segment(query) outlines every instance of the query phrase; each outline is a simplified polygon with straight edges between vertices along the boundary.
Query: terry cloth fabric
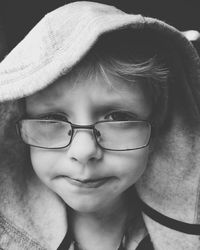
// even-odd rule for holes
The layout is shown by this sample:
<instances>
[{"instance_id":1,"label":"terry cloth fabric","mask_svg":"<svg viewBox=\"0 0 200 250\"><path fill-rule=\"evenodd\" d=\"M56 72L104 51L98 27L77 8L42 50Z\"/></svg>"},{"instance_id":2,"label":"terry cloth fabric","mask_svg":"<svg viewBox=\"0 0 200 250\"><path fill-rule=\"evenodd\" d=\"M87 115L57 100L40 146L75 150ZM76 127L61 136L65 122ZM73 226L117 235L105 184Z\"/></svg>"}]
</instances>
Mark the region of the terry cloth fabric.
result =
<instances>
[{"instance_id":1,"label":"terry cloth fabric","mask_svg":"<svg viewBox=\"0 0 200 250\"><path fill-rule=\"evenodd\" d=\"M46 87L65 74L85 56L102 34L116 30L127 29L131 32L138 30L148 30L152 35L156 34L161 37L169 50L172 58L171 63L175 72L173 84L169 85L169 105L167 118L153 149L147 169L143 176L136 186L138 194L141 200L156 212L156 216L153 216L144 209L143 217L155 249L160 250L200 250L200 237L197 232L190 235L190 228L200 225L200 117L199 113L200 107L200 61L197 53L191 44L179 31L163 22L156 19L125 13L111 6L90 2L76 2L64 6L46 15L35 27L5 58L0 65L0 102L15 100L32 94ZM65 207L61 200L45 187L40 182L30 169L26 170L27 176L18 161L11 164L10 151L17 150L18 145L12 144L12 149L8 148L9 143L6 139L6 135L1 132L1 146L0 190L1 194L0 201L2 218L8 218L9 224L13 223L26 235L30 235L42 245L47 245L49 249L55 249L63 239L67 229ZM185 232L177 231L179 228L169 228L170 225L159 219L159 214L163 215L179 225L179 221L187 225ZM22 249L22 242L17 242L17 248L8 247L14 235L9 237L1 227L0 244L7 244L7 249ZM36 247L27 249L44 249ZM31 247L35 241L30 241ZM24 181L25 176L29 179ZM21 154L26 152L21 150Z\"/></svg>"}]
</instances>

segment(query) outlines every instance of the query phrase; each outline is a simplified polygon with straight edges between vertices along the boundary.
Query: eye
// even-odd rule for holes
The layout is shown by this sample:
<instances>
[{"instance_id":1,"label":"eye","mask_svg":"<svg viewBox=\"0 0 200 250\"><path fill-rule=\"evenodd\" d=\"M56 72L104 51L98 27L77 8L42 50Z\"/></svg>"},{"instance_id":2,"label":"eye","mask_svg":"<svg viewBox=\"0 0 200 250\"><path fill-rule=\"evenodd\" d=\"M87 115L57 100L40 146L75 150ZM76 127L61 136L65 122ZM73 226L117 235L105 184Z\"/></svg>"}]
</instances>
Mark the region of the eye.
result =
<instances>
[{"instance_id":1,"label":"eye","mask_svg":"<svg viewBox=\"0 0 200 250\"><path fill-rule=\"evenodd\" d=\"M68 121L67 117L63 114L53 113L49 113L51 114L46 114L40 117L41 118L45 120L53 120L64 121Z\"/></svg>"},{"instance_id":2,"label":"eye","mask_svg":"<svg viewBox=\"0 0 200 250\"><path fill-rule=\"evenodd\" d=\"M116 112L109 113L109 114L105 116L105 119L116 121L131 121L136 120L136 115L130 112L126 111L114 111Z\"/></svg>"}]
</instances>

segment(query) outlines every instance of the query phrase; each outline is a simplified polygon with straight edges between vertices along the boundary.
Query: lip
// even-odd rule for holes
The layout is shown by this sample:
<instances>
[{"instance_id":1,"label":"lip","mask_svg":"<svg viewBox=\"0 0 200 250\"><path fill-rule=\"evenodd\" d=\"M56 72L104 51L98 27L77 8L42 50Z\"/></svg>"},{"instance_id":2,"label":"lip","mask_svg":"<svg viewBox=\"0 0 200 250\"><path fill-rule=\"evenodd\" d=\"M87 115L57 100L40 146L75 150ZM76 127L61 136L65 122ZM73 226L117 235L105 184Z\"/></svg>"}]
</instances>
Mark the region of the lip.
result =
<instances>
[{"instance_id":1,"label":"lip","mask_svg":"<svg viewBox=\"0 0 200 250\"><path fill-rule=\"evenodd\" d=\"M63 178L64 178L71 184L78 187L85 188L97 188L103 185L108 182L112 179L112 177L108 177L96 179L86 179L82 180L78 179L74 179L70 177L66 176L63 176Z\"/></svg>"}]
</instances>

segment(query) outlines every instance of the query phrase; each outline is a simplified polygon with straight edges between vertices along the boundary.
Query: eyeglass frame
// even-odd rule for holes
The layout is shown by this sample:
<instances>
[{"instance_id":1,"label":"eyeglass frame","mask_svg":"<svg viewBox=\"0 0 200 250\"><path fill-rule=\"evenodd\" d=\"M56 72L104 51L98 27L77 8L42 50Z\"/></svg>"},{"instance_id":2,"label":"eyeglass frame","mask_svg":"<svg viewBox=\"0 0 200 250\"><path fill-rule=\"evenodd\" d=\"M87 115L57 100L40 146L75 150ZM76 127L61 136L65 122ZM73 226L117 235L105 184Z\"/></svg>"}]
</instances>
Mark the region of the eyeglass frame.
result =
<instances>
[{"instance_id":1,"label":"eyeglass frame","mask_svg":"<svg viewBox=\"0 0 200 250\"><path fill-rule=\"evenodd\" d=\"M90 125L81 125L75 124L69 121L65 121L53 119L46 119L28 118L22 118L18 120L15 125L17 132L17 133L24 144L34 147L45 149L55 150L56 149L62 149L66 148L72 143L75 129L88 129L92 130L96 143L101 149L111 151L130 151L144 148L148 146L151 139L152 133L152 124L147 120L135 120L131 122L144 122L148 124L150 128L150 134L148 142L143 146L132 149L112 149L106 148L100 145L97 139L97 136L95 132L95 125L100 123L121 122L119 121L112 121L108 120L102 121L98 121ZM72 132L69 143L66 146L53 148L49 148L45 147L37 146L30 144L27 143L23 140L19 126L19 123L24 120L35 120L50 121L63 122L69 124L70 124ZM123 121L126 122L128 121Z\"/></svg>"}]
</instances>

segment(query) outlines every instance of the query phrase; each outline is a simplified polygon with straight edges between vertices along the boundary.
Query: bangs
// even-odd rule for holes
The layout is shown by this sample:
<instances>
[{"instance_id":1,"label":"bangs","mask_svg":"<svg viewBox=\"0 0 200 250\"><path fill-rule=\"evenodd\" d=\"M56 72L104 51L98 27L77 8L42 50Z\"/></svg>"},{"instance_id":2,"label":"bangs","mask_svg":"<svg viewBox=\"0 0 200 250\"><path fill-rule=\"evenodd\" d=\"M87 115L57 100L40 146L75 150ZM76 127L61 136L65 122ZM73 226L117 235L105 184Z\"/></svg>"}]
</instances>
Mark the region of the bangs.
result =
<instances>
[{"instance_id":1,"label":"bangs","mask_svg":"<svg viewBox=\"0 0 200 250\"><path fill-rule=\"evenodd\" d=\"M148 94L148 98L151 98L154 107L152 117L154 124L160 124L163 119L167 109L168 91L168 85L171 73L168 65L168 61L165 50L160 41L148 40L146 39L153 36L147 33L139 31L132 33L127 30L123 30L121 31L115 32L103 35L92 48L83 58L78 64L74 66L68 74L68 79L73 82L74 87L78 84L80 84L82 79L94 80L97 78L101 77L109 88L115 89L114 83L112 81L110 76L117 78L132 84L140 84L144 92Z\"/></svg>"}]
</instances>

